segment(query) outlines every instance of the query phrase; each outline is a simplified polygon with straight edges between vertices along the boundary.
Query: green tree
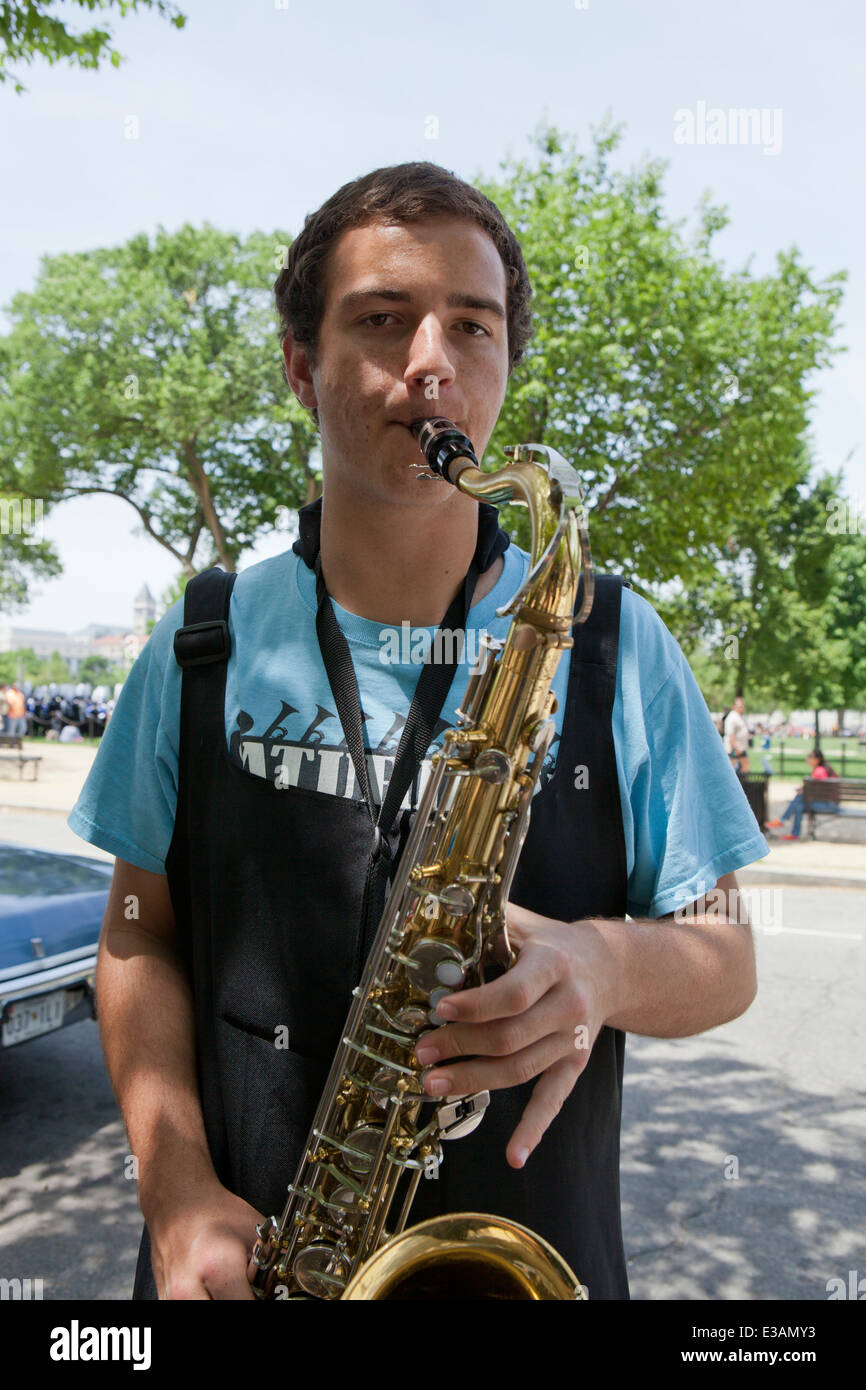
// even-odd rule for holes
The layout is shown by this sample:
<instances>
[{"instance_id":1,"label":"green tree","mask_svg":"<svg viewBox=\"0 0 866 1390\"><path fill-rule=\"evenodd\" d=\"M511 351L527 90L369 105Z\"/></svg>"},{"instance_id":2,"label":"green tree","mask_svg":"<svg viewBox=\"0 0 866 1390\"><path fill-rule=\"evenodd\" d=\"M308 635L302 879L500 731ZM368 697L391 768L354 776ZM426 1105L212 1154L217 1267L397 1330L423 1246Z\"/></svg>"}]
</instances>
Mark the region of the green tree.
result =
<instances>
[{"instance_id":1,"label":"green tree","mask_svg":"<svg viewBox=\"0 0 866 1390\"><path fill-rule=\"evenodd\" d=\"M808 461L801 450L801 482L771 488L763 497L762 512L738 519L731 533L718 539L708 548L714 571L708 580L657 602L659 611L682 643L709 702L730 705L738 692L748 697L750 704L825 707L836 705L837 677L850 661L847 643L828 629L826 607L834 582L837 546L827 527L828 508L837 494L840 476L824 474L813 483L808 481Z\"/></svg>"},{"instance_id":2,"label":"green tree","mask_svg":"<svg viewBox=\"0 0 866 1390\"><path fill-rule=\"evenodd\" d=\"M112 669L111 663L104 656L90 656L83 659L78 669L77 681L96 685L108 683Z\"/></svg>"},{"instance_id":3,"label":"green tree","mask_svg":"<svg viewBox=\"0 0 866 1390\"><path fill-rule=\"evenodd\" d=\"M0 654L0 683L8 684L18 681L19 665L22 672L21 680L30 678L30 672L36 668L37 660L33 648L22 648Z\"/></svg>"},{"instance_id":4,"label":"green tree","mask_svg":"<svg viewBox=\"0 0 866 1390\"><path fill-rule=\"evenodd\" d=\"M32 669L28 671L26 677L32 680L35 685L47 684L54 682L59 684L68 683L73 680L67 660L55 651L48 657L36 661Z\"/></svg>"},{"instance_id":5,"label":"green tree","mask_svg":"<svg viewBox=\"0 0 866 1390\"><path fill-rule=\"evenodd\" d=\"M727 213L703 195L695 231L688 238L663 212L663 161L646 162L628 173L613 169L610 159L622 139L621 127L601 126L588 153L554 127L541 124L532 161L509 159L498 182L477 182L501 209L523 245L534 292L535 337L515 374L490 446L490 461L500 467L502 445L528 440L551 444L573 463L586 488L593 552L600 567L619 570L650 597L675 580L687 588L713 583L718 538L732 534L738 521L761 524L766 493L802 482L800 460L810 398L806 378L841 349L831 347L844 272L815 283L794 248L778 254L775 273L755 277L748 267L730 272L712 255L711 240L728 222ZM528 541L526 513L508 508L512 530L524 546Z\"/></svg>"},{"instance_id":6,"label":"green tree","mask_svg":"<svg viewBox=\"0 0 866 1390\"><path fill-rule=\"evenodd\" d=\"M55 547L43 538L43 526L46 509L44 499L21 494L19 479L11 468L0 463L0 612L9 613L26 606L30 598L29 589L32 581L55 578L63 569ZM8 399L10 368L6 351L7 341L0 336L0 460L11 458L9 442L2 435L4 402Z\"/></svg>"},{"instance_id":7,"label":"green tree","mask_svg":"<svg viewBox=\"0 0 866 1390\"><path fill-rule=\"evenodd\" d=\"M5 0L0 6L0 84L13 79L17 94L27 90L9 68L10 63L24 62L29 65L39 55L52 64L65 60L84 69L95 69L107 58L115 68L124 60L123 55L109 46L112 36L110 30L98 28L74 31L66 21L56 17L60 7L55 0ZM95 7L103 10L118 6L121 17L140 8L154 9L179 29L184 27L187 17L165 0L67 0L67 2L92 11Z\"/></svg>"},{"instance_id":8,"label":"green tree","mask_svg":"<svg viewBox=\"0 0 866 1390\"><path fill-rule=\"evenodd\" d=\"M297 507L319 493L311 456L316 440L315 425L283 381L272 299L272 284L290 238L256 232L245 240L207 225L200 229L187 225L172 235L160 228L152 244L144 234L117 248L43 258L35 290L16 295L7 311L13 323L4 345L5 379L0 400L0 481L14 473L23 492L51 504L90 492L120 496L136 511L144 531L168 551L188 576L216 562L233 571L238 555L278 521L279 506Z\"/></svg>"},{"instance_id":9,"label":"green tree","mask_svg":"<svg viewBox=\"0 0 866 1390\"><path fill-rule=\"evenodd\" d=\"M61 573L62 565L54 547L32 526L26 530L12 526L5 532L0 524L0 612L9 613L27 606L30 600L30 588L33 580L51 579ZM10 509L17 507L19 514L29 506L33 515L32 499L5 493L0 499L0 516L14 515Z\"/></svg>"},{"instance_id":10,"label":"green tree","mask_svg":"<svg viewBox=\"0 0 866 1390\"><path fill-rule=\"evenodd\" d=\"M831 583L823 615L826 649L822 654L830 657L841 655L835 675L835 699L825 698L820 705L824 708L837 708L840 718L845 708L866 708L866 516L858 515L850 502L846 509L848 530L840 531L833 528L832 517L828 517L833 544L830 566Z\"/></svg>"}]
</instances>

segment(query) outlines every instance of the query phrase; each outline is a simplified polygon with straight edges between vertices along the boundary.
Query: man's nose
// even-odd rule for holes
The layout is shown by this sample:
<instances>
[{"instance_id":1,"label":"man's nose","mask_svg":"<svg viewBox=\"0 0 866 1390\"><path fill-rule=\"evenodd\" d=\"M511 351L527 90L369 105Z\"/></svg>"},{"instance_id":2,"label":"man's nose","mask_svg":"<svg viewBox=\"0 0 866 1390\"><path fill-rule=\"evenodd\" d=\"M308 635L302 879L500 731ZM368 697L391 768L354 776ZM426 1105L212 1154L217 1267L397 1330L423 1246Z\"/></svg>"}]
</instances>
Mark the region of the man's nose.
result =
<instances>
[{"instance_id":1,"label":"man's nose","mask_svg":"<svg viewBox=\"0 0 866 1390\"><path fill-rule=\"evenodd\" d=\"M422 385L434 399L442 384L454 381L455 368L448 352L444 331L435 316L430 315L420 324L412 342L409 358L404 375L406 385Z\"/></svg>"}]
</instances>

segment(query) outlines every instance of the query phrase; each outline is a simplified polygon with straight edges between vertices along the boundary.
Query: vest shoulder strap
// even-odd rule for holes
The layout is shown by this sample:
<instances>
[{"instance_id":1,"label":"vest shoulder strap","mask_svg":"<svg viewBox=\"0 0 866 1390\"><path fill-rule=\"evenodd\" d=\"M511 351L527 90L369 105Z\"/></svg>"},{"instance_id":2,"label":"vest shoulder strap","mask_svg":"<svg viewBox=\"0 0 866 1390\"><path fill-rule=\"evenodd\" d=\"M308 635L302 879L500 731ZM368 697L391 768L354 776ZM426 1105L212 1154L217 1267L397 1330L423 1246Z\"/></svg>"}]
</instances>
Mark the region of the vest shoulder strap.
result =
<instances>
[{"instance_id":1,"label":"vest shoulder strap","mask_svg":"<svg viewBox=\"0 0 866 1390\"><path fill-rule=\"evenodd\" d=\"M616 672L618 660L620 606L622 590L626 587L632 588L630 581L622 576L595 574L594 579L594 597L589 616L584 623L572 627L574 646L572 653L572 662L576 664L600 666ZM579 611L582 602L583 588L583 576L581 574L574 611Z\"/></svg>"},{"instance_id":2,"label":"vest shoulder strap","mask_svg":"<svg viewBox=\"0 0 866 1390\"><path fill-rule=\"evenodd\" d=\"M228 620L231 591L238 575L215 566L191 578L186 586L184 600L184 626L175 633L173 646L176 660L182 668L227 660L231 649Z\"/></svg>"}]
</instances>

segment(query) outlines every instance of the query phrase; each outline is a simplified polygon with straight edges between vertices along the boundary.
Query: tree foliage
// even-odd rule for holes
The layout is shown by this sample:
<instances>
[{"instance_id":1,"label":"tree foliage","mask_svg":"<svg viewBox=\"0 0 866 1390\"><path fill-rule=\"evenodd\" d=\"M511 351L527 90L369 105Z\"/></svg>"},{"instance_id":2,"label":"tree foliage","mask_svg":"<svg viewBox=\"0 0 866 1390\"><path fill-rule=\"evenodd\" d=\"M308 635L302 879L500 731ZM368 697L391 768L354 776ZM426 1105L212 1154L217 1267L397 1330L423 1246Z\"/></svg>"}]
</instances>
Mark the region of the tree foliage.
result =
<instances>
[{"instance_id":1,"label":"tree foliage","mask_svg":"<svg viewBox=\"0 0 866 1390\"><path fill-rule=\"evenodd\" d=\"M839 475L824 474L815 481L776 487L765 494L763 514L740 522L735 532L712 547L714 573L709 580L657 602L657 607L688 653L709 703L729 706L737 693L748 695L750 704L806 708L843 706L857 701L842 697L843 683L850 696L854 689L846 681L853 655L849 639L841 624L831 621L830 604L840 578L840 540L828 530L828 510L838 495Z\"/></svg>"},{"instance_id":2,"label":"tree foliage","mask_svg":"<svg viewBox=\"0 0 866 1390\"><path fill-rule=\"evenodd\" d=\"M718 689L774 690L773 703L840 705L862 699L864 612L862 537L833 535L826 520L841 479L827 476L812 482L807 432L816 373L831 363L845 272L815 280L795 246L778 253L772 274L727 268L713 252L712 240L728 223L727 213L704 195L691 233L663 211L663 161L647 161L627 172L613 166L622 130L604 124L584 153L573 139L542 122L529 160L505 160L497 182L475 182L498 204L523 245L534 292L535 337L512 379L484 466L500 467L505 443L549 443L574 464L586 490L593 552L599 568L618 570L651 599ZM283 380L271 287L290 237L256 232L245 240L207 225L133 237L125 246L43 258L34 291L17 295L8 311L13 328L0 345L0 482L49 504L88 492L110 492L133 506L144 529L178 561L180 581L163 599L171 603L197 568L219 561L228 570L285 509L318 496L317 428ZM527 513L510 506L503 518L521 545L529 542Z\"/></svg>"},{"instance_id":3,"label":"tree foliage","mask_svg":"<svg viewBox=\"0 0 866 1390\"><path fill-rule=\"evenodd\" d=\"M289 239L285 233L253 233L246 241L205 224L200 230L188 225L172 234L160 228L152 241L142 233L120 247L43 258L34 290L16 295L7 311L13 324L4 346L5 371L0 386L0 475L14 476L25 493L49 503L100 491L123 498L136 511L144 531L165 548L188 575L215 561L232 571L239 554L276 523L278 506L296 507L319 493L310 458L316 439L315 426L283 381L271 287Z\"/></svg>"},{"instance_id":4,"label":"tree foliage","mask_svg":"<svg viewBox=\"0 0 866 1390\"><path fill-rule=\"evenodd\" d=\"M58 0L5 0L0 5L0 83L14 81L16 94L28 90L8 67L12 63L32 63L35 57L44 57L51 65L64 60L83 69L97 69L106 58L116 68L124 60L123 55L109 46L112 36L110 30L99 28L75 31L65 20L57 17ZM67 0L67 4L72 4L89 11L117 8L122 18L130 11L153 8L179 29L184 27L187 17L166 0Z\"/></svg>"},{"instance_id":5,"label":"tree foliage","mask_svg":"<svg viewBox=\"0 0 866 1390\"><path fill-rule=\"evenodd\" d=\"M810 400L807 376L832 358L831 340L844 272L815 284L795 248L778 254L776 273L754 277L748 267L730 272L712 255L711 240L728 223L727 213L704 197L698 211L698 229L689 237L663 213L663 161L646 162L628 173L612 168L611 156L621 141L621 127L601 126L588 153L554 127L542 124L535 136L535 159L504 162L500 181L478 184L499 205L522 244L534 291L535 337L515 374L491 444L491 462L507 442L536 441L552 445L574 464L586 488L594 553L603 568L615 568L650 596L667 581L689 586L712 581L718 539L744 517L759 523L767 491L801 482L800 462ZM528 533L523 515L513 525L525 544Z\"/></svg>"}]
</instances>

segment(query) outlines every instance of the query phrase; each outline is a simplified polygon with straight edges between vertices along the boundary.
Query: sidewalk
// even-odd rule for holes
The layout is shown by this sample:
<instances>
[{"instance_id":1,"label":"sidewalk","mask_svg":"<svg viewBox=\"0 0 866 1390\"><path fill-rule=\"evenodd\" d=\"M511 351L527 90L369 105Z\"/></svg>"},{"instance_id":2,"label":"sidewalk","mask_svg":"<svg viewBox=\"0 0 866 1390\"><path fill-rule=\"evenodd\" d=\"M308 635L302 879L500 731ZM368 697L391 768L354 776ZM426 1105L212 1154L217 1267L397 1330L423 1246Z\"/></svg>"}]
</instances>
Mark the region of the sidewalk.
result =
<instances>
[{"instance_id":1,"label":"sidewalk","mask_svg":"<svg viewBox=\"0 0 866 1390\"><path fill-rule=\"evenodd\" d=\"M808 821L804 817L800 841L785 841L780 838L790 829L790 820L782 829L763 831L771 851L765 858L738 872L738 881L747 884L794 882L813 886L866 887L866 818L843 817L833 820L818 818L818 839L808 839ZM777 819L802 784L801 780L791 781L772 778L768 798L768 817Z\"/></svg>"},{"instance_id":2,"label":"sidewalk","mask_svg":"<svg viewBox=\"0 0 866 1390\"><path fill-rule=\"evenodd\" d=\"M804 838L796 842L781 842L781 831L765 831L770 851L765 858L738 872L738 883L800 882L817 886L866 887L866 818L846 818L834 824L825 818L818 821L820 838L814 841L805 838L807 822L803 824ZM25 740L25 751L41 757L38 780L32 782L29 771L20 781L14 763L3 764L0 776L0 810L31 811L67 818L97 753L97 746ZM801 783L773 779L768 806L770 818L778 817Z\"/></svg>"},{"instance_id":3,"label":"sidewalk","mask_svg":"<svg viewBox=\"0 0 866 1390\"><path fill-rule=\"evenodd\" d=\"M859 887L866 888L866 842L859 844L831 842L821 839L779 843L773 838L773 832L764 832L771 852L763 859L737 872L738 883L749 884L794 882L812 886Z\"/></svg>"},{"instance_id":4,"label":"sidewalk","mask_svg":"<svg viewBox=\"0 0 866 1390\"><path fill-rule=\"evenodd\" d=\"M24 769L23 777L19 777L18 767L11 761L0 761L0 809L28 810L48 814L67 816L75 803L97 752L97 745L48 743L41 739L24 739L24 755L40 757L37 780L32 779L32 765Z\"/></svg>"}]
</instances>

